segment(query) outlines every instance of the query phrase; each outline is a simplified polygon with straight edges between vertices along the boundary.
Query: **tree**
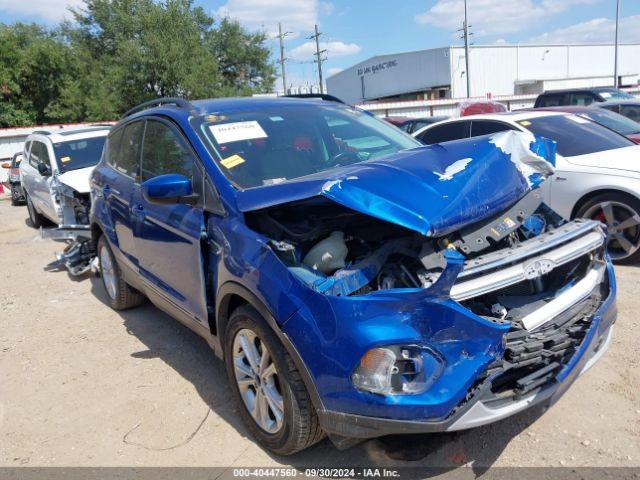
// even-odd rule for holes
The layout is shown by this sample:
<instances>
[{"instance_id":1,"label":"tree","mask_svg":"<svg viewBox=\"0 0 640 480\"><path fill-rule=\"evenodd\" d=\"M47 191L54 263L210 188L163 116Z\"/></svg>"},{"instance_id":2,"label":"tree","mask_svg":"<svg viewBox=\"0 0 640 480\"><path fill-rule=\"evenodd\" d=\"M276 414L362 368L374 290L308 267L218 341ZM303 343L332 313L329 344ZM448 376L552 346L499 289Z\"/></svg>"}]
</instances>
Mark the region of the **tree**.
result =
<instances>
[{"instance_id":1,"label":"tree","mask_svg":"<svg viewBox=\"0 0 640 480\"><path fill-rule=\"evenodd\" d=\"M200 7L195 7L192 0L86 0L82 8L72 9L74 21L68 21L51 30L35 25L0 25L0 93L4 100L0 105L0 125L7 126L52 122L112 120L131 107L154 97L179 96L190 98L205 98L248 94L269 91L276 80L264 33L249 33L237 22L223 20L218 24Z\"/></svg>"}]
</instances>

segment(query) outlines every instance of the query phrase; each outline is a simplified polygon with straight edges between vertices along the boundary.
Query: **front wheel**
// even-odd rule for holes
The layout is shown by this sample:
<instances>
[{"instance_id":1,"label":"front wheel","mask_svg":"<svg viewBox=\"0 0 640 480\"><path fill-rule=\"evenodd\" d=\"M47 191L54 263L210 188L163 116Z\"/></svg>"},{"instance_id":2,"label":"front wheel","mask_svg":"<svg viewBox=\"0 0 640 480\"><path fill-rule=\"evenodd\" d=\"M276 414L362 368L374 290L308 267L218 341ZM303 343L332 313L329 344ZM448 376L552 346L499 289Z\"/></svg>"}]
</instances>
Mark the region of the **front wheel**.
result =
<instances>
[{"instance_id":1,"label":"front wheel","mask_svg":"<svg viewBox=\"0 0 640 480\"><path fill-rule=\"evenodd\" d=\"M39 213L37 211L29 195L25 194L26 199L27 203L27 208L30 222L32 227L36 229L40 228L44 222L43 216Z\"/></svg>"},{"instance_id":2,"label":"front wheel","mask_svg":"<svg viewBox=\"0 0 640 480\"><path fill-rule=\"evenodd\" d=\"M241 415L245 423L262 446L279 455L288 455L309 447L323 438L324 434L320 427L318 418L303 381L290 356L274 333L259 314L250 306L241 306L233 312L226 330L224 354L227 374L234 396L241 405Z\"/></svg>"},{"instance_id":3,"label":"front wheel","mask_svg":"<svg viewBox=\"0 0 640 480\"><path fill-rule=\"evenodd\" d=\"M620 264L632 264L640 261L640 200L625 194L616 192L596 196L581 206L577 212L576 217L588 218L600 221L607 225L609 235L608 252L614 262Z\"/></svg>"}]
</instances>

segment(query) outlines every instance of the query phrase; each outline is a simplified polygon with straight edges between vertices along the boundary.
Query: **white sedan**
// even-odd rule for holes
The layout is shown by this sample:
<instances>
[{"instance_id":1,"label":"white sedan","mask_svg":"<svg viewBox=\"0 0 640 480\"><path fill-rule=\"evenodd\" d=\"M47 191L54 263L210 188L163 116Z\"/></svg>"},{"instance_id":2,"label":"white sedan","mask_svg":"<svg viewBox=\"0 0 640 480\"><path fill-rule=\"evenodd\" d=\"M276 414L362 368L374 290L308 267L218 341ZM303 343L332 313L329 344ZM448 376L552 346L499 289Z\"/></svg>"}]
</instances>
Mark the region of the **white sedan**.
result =
<instances>
[{"instance_id":1,"label":"white sedan","mask_svg":"<svg viewBox=\"0 0 640 480\"><path fill-rule=\"evenodd\" d=\"M609 251L613 260L619 263L634 263L640 260L640 145L636 145L625 137L583 117L559 112L526 111L509 113L478 115L444 121L426 127L414 133L414 137L427 145L490 134L510 130L528 132L557 141L556 173L544 185L545 202L553 209L567 219L583 217L597 219L607 224L610 236Z\"/></svg>"}]
</instances>

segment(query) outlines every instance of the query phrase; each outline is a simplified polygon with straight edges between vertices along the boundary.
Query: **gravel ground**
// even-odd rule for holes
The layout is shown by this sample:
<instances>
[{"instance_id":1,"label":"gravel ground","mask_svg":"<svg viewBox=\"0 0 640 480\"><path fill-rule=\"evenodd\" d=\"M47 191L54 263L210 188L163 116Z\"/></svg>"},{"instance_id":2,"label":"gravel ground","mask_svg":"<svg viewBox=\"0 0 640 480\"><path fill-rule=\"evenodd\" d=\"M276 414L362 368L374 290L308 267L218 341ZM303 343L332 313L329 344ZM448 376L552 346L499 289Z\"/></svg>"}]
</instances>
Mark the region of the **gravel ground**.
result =
<instances>
[{"instance_id":1,"label":"gravel ground","mask_svg":"<svg viewBox=\"0 0 640 480\"><path fill-rule=\"evenodd\" d=\"M76 279L63 272L44 272L43 267L52 260L62 244L40 240L37 232L28 225L26 207L11 207L6 195L0 201L0 466L322 466L333 465L424 466L454 469L460 466L640 466L640 354L637 346L640 304L640 272L634 267L618 267L619 314L611 349L588 373L580 378L556 405L546 411L538 407L489 426L455 434L395 436L368 441L341 453L327 440L291 458L272 456L257 446L243 426L228 388L222 365L202 339L151 305L119 313L108 308L100 281L91 277Z\"/></svg>"}]
</instances>

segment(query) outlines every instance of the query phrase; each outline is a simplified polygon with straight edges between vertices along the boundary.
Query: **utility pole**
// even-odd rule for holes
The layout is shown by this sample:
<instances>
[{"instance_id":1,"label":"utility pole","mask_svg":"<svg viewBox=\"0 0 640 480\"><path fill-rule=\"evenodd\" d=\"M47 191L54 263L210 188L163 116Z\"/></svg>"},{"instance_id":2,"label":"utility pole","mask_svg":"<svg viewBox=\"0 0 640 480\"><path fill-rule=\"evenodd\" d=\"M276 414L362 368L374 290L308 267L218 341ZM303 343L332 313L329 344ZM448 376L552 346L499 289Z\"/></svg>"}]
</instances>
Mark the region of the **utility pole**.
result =
<instances>
[{"instance_id":1,"label":"utility pole","mask_svg":"<svg viewBox=\"0 0 640 480\"><path fill-rule=\"evenodd\" d=\"M618 44L619 20L620 0L617 0L616 5L616 16L615 33L614 64L614 87L618 88Z\"/></svg>"},{"instance_id":2,"label":"utility pole","mask_svg":"<svg viewBox=\"0 0 640 480\"><path fill-rule=\"evenodd\" d=\"M323 81L322 70L322 63L325 59L322 58L322 54L328 50L320 50L319 38L322 34L318 31L318 26L316 23L315 28L315 34L307 38L310 39L315 39L316 45L316 58L315 62L317 63L318 67L319 84L320 94L324 93Z\"/></svg>"},{"instance_id":3,"label":"utility pole","mask_svg":"<svg viewBox=\"0 0 640 480\"><path fill-rule=\"evenodd\" d=\"M463 27L464 31L465 51L466 74L467 92L467 98L471 98L471 88L469 63L469 28L467 14L467 0L464 0L464 23Z\"/></svg>"},{"instance_id":4,"label":"utility pole","mask_svg":"<svg viewBox=\"0 0 640 480\"><path fill-rule=\"evenodd\" d=\"M278 23L279 33L278 35L280 47L280 58L281 72L283 87L284 95L287 95L287 89L285 69L285 63L286 59L284 55L284 38L293 32L284 32L283 34L281 23Z\"/></svg>"}]
</instances>

